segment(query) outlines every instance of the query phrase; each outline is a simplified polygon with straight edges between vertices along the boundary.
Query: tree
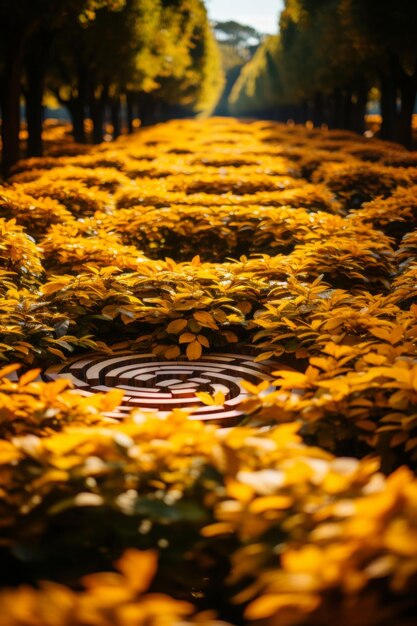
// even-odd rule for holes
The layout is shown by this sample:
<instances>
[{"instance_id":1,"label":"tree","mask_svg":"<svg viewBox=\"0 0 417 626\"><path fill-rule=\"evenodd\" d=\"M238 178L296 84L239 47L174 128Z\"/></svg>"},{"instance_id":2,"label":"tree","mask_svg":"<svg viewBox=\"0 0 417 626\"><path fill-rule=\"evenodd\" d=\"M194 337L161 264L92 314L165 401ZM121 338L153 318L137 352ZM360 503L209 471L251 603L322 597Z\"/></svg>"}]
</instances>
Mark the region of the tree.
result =
<instances>
[{"instance_id":1,"label":"tree","mask_svg":"<svg viewBox=\"0 0 417 626\"><path fill-rule=\"evenodd\" d=\"M400 0L394 3L389 0L378 2L371 0L286 0L280 20L280 44L277 48L277 61L274 68L283 100L293 105L294 116L300 121L311 119L316 125L324 122L331 127L342 127L364 133L367 100L370 89L378 84L381 95L382 138L396 140L410 148L412 140L412 120L417 92L417 3L413 0ZM259 109L259 96L251 86L251 82L266 76L266 48L257 60L242 71L238 84L241 91L237 98L237 86L231 97L235 108L241 106L244 98L246 111L250 110L250 104ZM263 108L267 110L271 95L265 95Z\"/></svg>"},{"instance_id":2,"label":"tree","mask_svg":"<svg viewBox=\"0 0 417 626\"><path fill-rule=\"evenodd\" d=\"M200 113L211 113L219 97L224 84L220 54L209 23L203 0L163 0L159 33L154 42L154 54L159 61L153 80L156 87L147 91L151 98L147 98L145 89L139 94L143 120L145 122L154 121L156 115L164 115L164 110L187 114Z\"/></svg>"},{"instance_id":3,"label":"tree","mask_svg":"<svg viewBox=\"0 0 417 626\"><path fill-rule=\"evenodd\" d=\"M308 115L317 125L324 122L333 127L350 128L359 132L364 132L364 120L368 91L372 84L372 77L359 50L353 46L352 35L343 22L340 12L340 0L288 0L281 18L281 27L284 65L283 70L287 92L296 101L305 103Z\"/></svg>"},{"instance_id":4,"label":"tree","mask_svg":"<svg viewBox=\"0 0 417 626\"><path fill-rule=\"evenodd\" d=\"M279 62L279 55L280 41L278 36L268 36L257 50L254 56L243 68L231 92L229 99L229 105L231 114L278 118L278 106L283 103L284 97L281 80Z\"/></svg>"},{"instance_id":5,"label":"tree","mask_svg":"<svg viewBox=\"0 0 417 626\"><path fill-rule=\"evenodd\" d=\"M253 27L234 21L226 21L224 22L214 22L214 29L216 37L219 42L227 44L239 52L241 57L248 61L263 39L263 35Z\"/></svg>"},{"instance_id":6,"label":"tree","mask_svg":"<svg viewBox=\"0 0 417 626\"><path fill-rule=\"evenodd\" d=\"M111 109L115 137L120 133L121 99L126 98L131 119L133 106L140 99L142 119L147 120L146 102L152 106L152 120L161 106L179 106L192 113L208 112L213 108L222 86L222 75L218 50L202 0L63 0L58 3L53 0L24 0L18 3L0 0L0 32L3 36L0 53L3 160L3 171L6 176L19 157L20 103L23 82L29 135L28 155L42 155L42 103L45 84L70 111L76 141L85 142L84 120L88 110L93 122L93 141L102 142L106 110Z\"/></svg>"},{"instance_id":7,"label":"tree","mask_svg":"<svg viewBox=\"0 0 417 626\"><path fill-rule=\"evenodd\" d=\"M30 54L31 47L41 29L47 30L51 36L69 20L79 19L84 22L94 19L96 10L103 6L107 6L113 10L119 9L123 4L124 0L63 0L58 3L53 0L21 0L17 3L13 0L0 0L0 52L2 73L0 79L0 83L2 119L1 136L2 140L2 166L3 174L7 176L11 168L20 156L19 140L20 124L20 103L22 76L25 56Z\"/></svg>"},{"instance_id":8,"label":"tree","mask_svg":"<svg viewBox=\"0 0 417 626\"><path fill-rule=\"evenodd\" d=\"M388 139L395 139L406 146L411 148L412 134L412 120L417 92L417 3L413 0L397 0L393 2L382 0L375 2L371 0L341 0L340 4L345 25L353 34L356 48L365 52L368 61L377 69L381 93L381 105L383 117L383 136ZM396 98L400 95L400 109L396 120Z\"/></svg>"},{"instance_id":9,"label":"tree","mask_svg":"<svg viewBox=\"0 0 417 626\"><path fill-rule=\"evenodd\" d=\"M263 39L265 37L251 26L244 25L234 21L228 21L224 22L214 22L214 30L222 57L222 63L225 74L225 86L223 92L216 109L217 114L224 115L229 113L229 109L228 100L234 85L244 65L252 58Z\"/></svg>"},{"instance_id":10,"label":"tree","mask_svg":"<svg viewBox=\"0 0 417 626\"><path fill-rule=\"evenodd\" d=\"M137 59L148 47L157 30L158 16L153 0L126 0L122 10L114 12L105 7L97 11L95 20L85 24L75 21L65 29L55 43L53 54L54 61L49 80L49 86L60 102L68 108L72 119L75 139L80 142L85 142L84 119L88 108L93 124L93 142L98 143L103 140L104 115L107 105L111 105L113 114L113 124L117 133L120 128L120 98L126 91L130 82L143 83L147 77L145 70L137 72ZM153 65L149 63L149 74L152 75Z\"/></svg>"}]
</instances>

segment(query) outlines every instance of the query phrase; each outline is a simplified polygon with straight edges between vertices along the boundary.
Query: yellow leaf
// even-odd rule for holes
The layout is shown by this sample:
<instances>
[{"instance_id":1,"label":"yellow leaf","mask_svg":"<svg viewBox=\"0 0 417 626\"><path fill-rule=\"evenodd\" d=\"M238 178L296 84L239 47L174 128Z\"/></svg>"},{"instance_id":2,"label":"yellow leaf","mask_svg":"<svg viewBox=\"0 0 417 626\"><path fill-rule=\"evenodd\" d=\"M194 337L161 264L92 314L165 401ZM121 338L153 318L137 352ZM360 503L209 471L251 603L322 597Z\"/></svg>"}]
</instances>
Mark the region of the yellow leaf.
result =
<instances>
[{"instance_id":1,"label":"yellow leaf","mask_svg":"<svg viewBox=\"0 0 417 626\"><path fill-rule=\"evenodd\" d=\"M216 405L223 405L225 401L225 396L223 392L221 391L217 391L213 397L215 406Z\"/></svg>"},{"instance_id":2,"label":"yellow leaf","mask_svg":"<svg viewBox=\"0 0 417 626\"><path fill-rule=\"evenodd\" d=\"M217 329L218 327L213 316L209 312L205 311L196 311L193 315L194 319L201 325L203 326L207 326L213 329Z\"/></svg>"},{"instance_id":3,"label":"yellow leaf","mask_svg":"<svg viewBox=\"0 0 417 626\"><path fill-rule=\"evenodd\" d=\"M19 379L19 384L20 386L24 386L33 381L38 377L41 371L42 370L38 368L29 371L22 375Z\"/></svg>"},{"instance_id":4,"label":"yellow leaf","mask_svg":"<svg viewBox=\"0 0 417 626\"><path fill-rule=\"evenodd\" d=\"M108 305L103 308L101 312L103 316L104 316L111 319L115 319L119 313L119 307L114 305Z\"/></svg>"},{"instance_id":5,"label":"yellow leaf","mask_svg":"<svg viewBox=\"0 0 417 626\"><path fill-rule=\"evenodd\" d=\"M205 392L196 392L195 395L198 399L206 405L210 406L214 406L216 404L213 398L209 393Z\"/></svg>"},{"instance_id":6,"label":"yellow leaf","mask_svg":"<svg viewBox=\"0 0 417 626\"><path fill-rule=\"evenodd\" d=\"M405 520L399 519L394 521L393 521L386 531L384 537L384 542L389 551L402 555L416 557L417 555L417 531Z\"/></svg>"},{"instance_id":7,"label":"yellow leaf","mask_svg":"<svg viewBox=\"0 0 417 626\"><path fill-rule=\"evenodd\" d=\"M169 333L177 334L181 332L187 325L188 321L185 319L178 319L170 322L165 330Z\"/></svg>"},{"instance_id":8,"label":"yellow leaf","mask_svg":"<svg viewBox=\"0 0 417 626\"><path fill-rule=\"evenodd\" d=\"M47 296L52 294L60 290L68 285L68 281L53 281L46 283L42 288L42 293Z\"/></svg>"},{"instance_id":9,"label":"yellow leaf","mask_svg":"<svg viewBox=\"0 0 417 626\"><path fill-rule=\"evenodd\" d=\"M402 338L404 333L404 329L400 326L396 326L392 331L391 335L390 336L390 342L393 346L394 345L399 342Z\"/></svg>"},{"instance_id":10,"label":"yellow leaf","mask_svg":"<svg viewBox=\"0 0 417 626\"><path fill-rule=\"evenodd\" d=\"M282 386L286 388L297 388L298 386L303 387L308 381L308 377L304 374L299 372L291 371L281 370L273 373L273 375L277 375L281 378L274 381L274 384L278 386Z\"/></svg>"},{"instance_id":11,"label":"yellow leaf","mask_svg":"<svg viewBox=\"0 0 417 626\"><path fill-rule=\"evenodd\" d=\"M331 364L330 360L327 359L322 357L312 357L310 360L310 364L315 366L322 370L327 371L329 368Z\"/></svg>"},{"instance_id":12,"label":"yellow leaf","mask_svg":"<svg viewBox=\"0 0 417 626\"><path fill-rule=\"evenodd\" d=\"M44 445L46 449L57 455L66 455L80 445L91 440L91 435L84 431L85 432L72 432L60 433L44 440Z\"/></svg>"},{"instance_id":13,"label":"yellow leaf","mask_svg":"<svg viewBox=\"0 0 417 626\"><path fill-rule=\"evenodd\" d=\"M225 522L217 522L219 523L214 523L201 529L202 536L207 537L212 537L224 534L234 534L234 527L232 524Z\"/></svg>"},{"instance_id":14,"label":"yellow leaf","mask_svg":"<svg viewBox=\"0 0 417 626\"><path fill-rule=\"evenodd\" d=\"M381 340L389 342L390 338L390 334L388 330L384 328L380 328L377 327L369 329L370 333Z\"/></svg>"},{"instance_id":15,"label":"yellow leaf","mask_svg":"<svg viewBox=\"0 0 417 626\"><path fill-rule=\"evenodd\" d=\"M248 620L257 620L269 618L281 610L285 611L285 614L288 618L288 608L302 614L313 612L320 604L320 597L310 593L286 593L278 594L263 595L252 602L246 609L244 615ZM301 620L293 620L287 623L295 624ZM270 623L278 623L276 620Z\"/></svg>"},{"instance_id":16,"label":"yellow leaf","mask_svg":"<svg viewBox=\"0 0 417 626\"><path fill-rule=\"evenodd\" d=\"M20 368L21 368L21 364L11 364L9 365L4 367L0 369L0 379L3 378L7 377L7 376Z\"/></svg>"},{"instance_id":17,"label":"yellow leaf","mask_svg":"<svg viewBox=\"0 0 417 626\"><path fill-rule=\"evenodd\" d=\"M14 445L6 441L0 441L0 465L7 464L11 462L15 461L19 459L20 455L19 451L16 449Z\"/></svg>"},{"instance_id":18,"label":"yellow leaf","mask_svg":"<svg viewBox=\"0 0 417 626\"><path fill-rule=\"evenodd\" d=\"M49 348L48 346L47 351L63 360L66 358L65 354L60 350L56 348L50 347Z\"/></svg>"},{"instance_id":19,"label":"yellow leaf","mask_svg":"<svg viewBox=\"0 0 417 626\"><path fill-rule=\"evenodd\" d=\"M187 347L186 353L189 360L195 360L199 359L202 353L202 348L200 343L196 340L193 340Z\"/></svg>"},{"instance_id":20,"label":"yellow leaf","mask_svg":"<svg viewBox=\"0 0 417 626\"><path fill-rule=\"evenodd\" d=\"M154 577L157 570L157 552L150 550L144 551L140 551L133 549L129 549L124 552L122 557L117 561L116 566L119 572L125 577L127 585L137 593L141 593L147 590Z\"/></svg>"},{"instance_id":21,"label":"yellow leaf","mask_svg":"<svg viewBox=\"0 0 417 626\"><path fill-rule=\"evenodd\" d=\"M271 385L270 381L266 380L267 381L263 381L257 385L255 385L252 383L246 380L242 380L241 383L242 387L251 394L256 395L268 389Z\"/></svg>"},{"instance_id":22,"label":"yellow leaf","mask_svg":"<svg viewBox=\"0 0 417 626\"><path fill-rule=\"evenodd\" d=\"M203 335L199 334L198 336L197 334L197 339L201 345L202 345L207 348L211 347L210 346L210 344L207 338Z\"/></svg>"},{"instance_id":23,"label":"yellow leaf","mask_svg":"<svg viewBox=\"0 0 417 626\"><path fill-rule=\"evenodd\" d=\"M223 323L227 320L227 316L225 312L220 309L216 309L213 313L213 316L218 322Z\"/></svg>"},{"instance_id":24,"label":"yellow leaf","mask_svg":"<svg viewBox=\"0 0 417 626\"><path fill-rule=\"evenodd\" d=\"M113 389L106 393L103 397L101 403L101 409L104 411L112 411L116 408L121 405L124 395L124 391L120 389Z\"/></svg>"},{"instance_id":25,"label":"yellow leaf","mask_svg":"<svg viewBox=\"0 0 417 626\"><path fill-rule=\"evenodd\" d=\"M236 308L237 308L244 314L249 314L252 309L252 305L250 302L246 301L243 301L236 304Z\"/></svg>"},{"instance_id":26,"label":"yellow leaf","mask_svg":"<svg viewBox=\"0 0 417 626\"><path fill-rule=\"evenodd\" d=\"M283 495L278 495L276 496L267 496L258 498L254 500L251 504L249 508L250 512L256 514L266 512L273 510L283 510L287 509L291 506L293 502L293 498L289 496Z\"/></svg>"},{"instance_id":27,"label":"yellow leaf","mask_svg":"<svg viewBox=\"0 0 417 626\"><path fill-rule=\"evenodd\" d=\"M185 343L190 343L194 341L196 337L196 335L192 333L187 332L180 335L179 340L179 342L180 344Z\"/></svg>"},{"instance_id":28,"label":"yellow leaf","mask_svg":"<svg viewBox=\"0 0 417 626\"><path fill-rule=\"evenodd\" d=\"M312 545L306 545L298 549L290 549L282 554L281 560L284 570L291 572L306 572L316 573L320 571L323 566L323 552L318 546Z\"/></svg>"},{"instance_id":29,"label":"yellow leaf","mask_svg":"<svg viewBox=\"0 0 417 626\"><path fill-rule=\"evenodd\" d=\"M363 357L365 362L370 364L373 365L377 365L377 366L381 365L387 361L387 357L384 356L376 353L369 353Z\"/></svg>"},{"instance_id":30,"label":"yellow leaf","mask_svg":"<svg viewBox=\"0 0 417 626\"><path fill-rule=\"evenodd\" d=\"M165 358L169 359L173 359L178 357L181 353L180 348L177 346L172 346L168 348L164 353Z\"/></svg>"},{"instance_id":31,"label":"yellow leaf","mask_svg":"<svg viewBox=\"0 0 417 626\"><path fill-rule=\"evenodd\" d=\"M274 357L274 352L272 351L268 351L270 352L265 352L260 354L255 357L254 361L257 362L261 362L270 359L273 355Z\"/></svg>"}]
</instances>

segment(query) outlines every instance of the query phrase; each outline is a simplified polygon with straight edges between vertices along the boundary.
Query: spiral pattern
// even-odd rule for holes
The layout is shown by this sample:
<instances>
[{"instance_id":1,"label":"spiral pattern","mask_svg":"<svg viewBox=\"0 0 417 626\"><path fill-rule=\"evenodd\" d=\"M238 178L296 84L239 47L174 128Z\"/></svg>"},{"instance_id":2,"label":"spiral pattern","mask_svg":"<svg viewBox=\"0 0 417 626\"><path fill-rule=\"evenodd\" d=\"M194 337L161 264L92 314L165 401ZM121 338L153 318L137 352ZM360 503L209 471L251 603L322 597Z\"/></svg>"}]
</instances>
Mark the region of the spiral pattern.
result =
<instances>
[{"instance_id":1,"label":"spiral pattern","mask_svg":"<svg viewBox=\"0 0 417 626\"><path fill-rule=\"evenodd\" d=\"M257 384L265 380L271 380L272 362L257 363L249 355L221 353L207 355L196 361L162 361L153 354L137 354L122 352L105 357L97 352L71 359L63 364L49 368L43 373L43 378L50 381L59 378L70 379L77 390L86 395L116 388L121 389L125 392L123 403L111 416L121 417L134 408L166 414L176 408L185 408L198 407L193 413L193 418L234 423L243 415L238 406L247 394L241 384L242 379ZM194 394L204 391L212 395L219 391L223 392L225 400L223 405L207 406Z\"/></svg>"}]
</instances>

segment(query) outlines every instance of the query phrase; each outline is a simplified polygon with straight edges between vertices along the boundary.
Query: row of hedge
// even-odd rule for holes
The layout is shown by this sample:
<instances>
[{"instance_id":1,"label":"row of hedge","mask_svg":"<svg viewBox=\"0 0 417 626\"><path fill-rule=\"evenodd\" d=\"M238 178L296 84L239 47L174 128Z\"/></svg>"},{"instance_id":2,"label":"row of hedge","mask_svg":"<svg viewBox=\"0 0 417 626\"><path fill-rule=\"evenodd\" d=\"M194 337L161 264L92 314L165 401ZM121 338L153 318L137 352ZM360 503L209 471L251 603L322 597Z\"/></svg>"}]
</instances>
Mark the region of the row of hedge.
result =
<instances>
[{"instance_id":1,"label":"row of hedge","mask_svg":"<svg viewBox=\"0 0 417 626\"><path fill-rule=\"evenodd\" d=\"M313 626L360 624L364 626L412 626L416 608L417 466L417 171L414 155L392 144L361 139L354 135L258 122L215 120L171 122L77 155L51 156L19 163L12 182L0 189L0 353L6 367L0 372L0 545L5 583L27 584L1 592L0 626L80 626L248 623ZM176 411L167 418L136 411L123 421L105 416L121 402L121 391L87 397L74 394L69 381L38 382L39 370L90 349L111 355L115 342L135 352L152 351L163 359L196 360L209 352L252 349L258 361L276 359L273 387L244 383L249 394L244 403L245 423L228 431L187 419L187 413ZM16 362L21 362L20 379L15 381Z\"/></svg>"}]
</instances>

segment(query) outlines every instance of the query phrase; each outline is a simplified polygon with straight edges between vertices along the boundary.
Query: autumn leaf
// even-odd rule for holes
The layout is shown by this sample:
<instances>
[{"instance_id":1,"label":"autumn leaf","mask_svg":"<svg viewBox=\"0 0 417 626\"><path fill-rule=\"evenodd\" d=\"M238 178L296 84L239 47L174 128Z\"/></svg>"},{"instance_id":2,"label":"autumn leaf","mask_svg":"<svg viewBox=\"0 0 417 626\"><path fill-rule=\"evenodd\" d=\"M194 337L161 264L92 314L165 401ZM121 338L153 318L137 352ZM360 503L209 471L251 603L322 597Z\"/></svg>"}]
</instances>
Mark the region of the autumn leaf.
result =
<instances>
[{"instance_id":1,"label":"autumn leaf","mask_svg":"<svg viewBox=\"0 0 417 626\"><path fill-rule=\"evenodd\" d=\"M224 404L226 398L223 392L218 391L213 395L208 394L210 393L204 392L196 392L196 396L206 405L211 406L220 406Z\"/></svg>"},{"instance_id":2,"label":"autumn leaf","mask_svg":"<svg viewBox=\"0 0 417 626\"><path fill-rule=\"evenodd\" d=\"M320 599L319 595L310 593L303 593L302 595L298 593L281 593L271 595L267 594L258 598L248 605L245 611L245 617L250 620L257 620L270 618L282 611L284 615L288 615L289 608L300 613L300 617L313 612L320 604Z\"/></svg>"},{"instance_id":3,"label":"autumn leaf","mask_svg":"<svg viewBox=\"0 0 417 626\"><path fill-rule=\"evenodd\" d=\"M195 319L201 326L206 326L213 329L217 329L218 327L214 318L212 314L206 311L197 311L193 313L194 320Z\"/></svg>"},{"instance_id":4,"label":"autumn leaf","mask_svg":"<svg viewBox=\"0 0 417 626\"><path fill-rule=\"evenodd\" d=\"M142 593L148 589L157 571L157 554L154 550L140 551L133 549L128 549L116 563L117 570L124 576L126 584L137 593Z\"/></svg>"},{"instance_id":5,"label":"autumn leaf","mask_svg":"<svg viewBox=\"0 0 417 626\"><path fill-rule=\"evenodd\" d=\"M202 353L202 349L201 345L197 340L193 340L187 347L186 352L187 358L190 360L195 360L199 359Z\"/></svg>"},{"instance_id":6,"label":"autumn leaf","mask_svg":"<svg viewBox=\"0 0 417 626\"><path fill-rule=\"evenodd\" d=\"M173 359L178 357L181 353L180 348L177 346L172 346L167 349L164 353L165 358L169 359Z\"/></svg>"},{"instance_id":7,"label":"autumn leaf","mask_svg":"<svg viewBox=\"0 0 417 626\"><path fill-rule=\"evenodd\" d=\"M166 329L168 333L178 334L187 327L188 321L185 319L177 319L179 320L174 320L169 323Z\"/></svg>"},{"instance_id":8,"label":"autumn leaf","mask_svg":"<svg viewBox=\"0 0 417 626\"><path fill-rule=\"evenodd\" d=\"M19 379L19 385L23 387L29 383L37 379L41 371L42 370L38 368L38 369L29 370L29 371L22 375Z\"/></svg>"},{"instance_id":9,"label":"autumn leaf","mask_svg":"<svg viewBox=\"0 0 417 626\"><path fill-rule=\"evenodd\" d=\"M198 336L197 334L197 339L200 344L205 347L208 348L210 347L210 344L207 338L203 335L199 334Z\"/></svg>"},{"instance_id":10,"label":"autumn leaf","mask_svg":"<svg viewBox=\"0 0 417 626\"><path fill-rule=\"evenodd\" d=\"M0 379L5 378L22 367L22 365L20 364L12 364L5 366L0 369Z\"/></svg>"},{"instance_id":11,"label":"autumn leaf","mask_svg":"<svg viewBox=\"0 0 417 626\"><path fill-rule=\"evenodd\" d=\"M185 343L190 343L195 341L196 337L196 335L192 333L186 332L188 333L183 333L179 338L179 342L180 344Z\"/></svg>"}]
</instances>

